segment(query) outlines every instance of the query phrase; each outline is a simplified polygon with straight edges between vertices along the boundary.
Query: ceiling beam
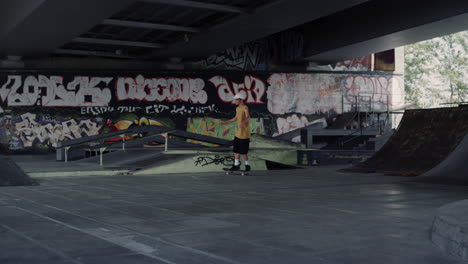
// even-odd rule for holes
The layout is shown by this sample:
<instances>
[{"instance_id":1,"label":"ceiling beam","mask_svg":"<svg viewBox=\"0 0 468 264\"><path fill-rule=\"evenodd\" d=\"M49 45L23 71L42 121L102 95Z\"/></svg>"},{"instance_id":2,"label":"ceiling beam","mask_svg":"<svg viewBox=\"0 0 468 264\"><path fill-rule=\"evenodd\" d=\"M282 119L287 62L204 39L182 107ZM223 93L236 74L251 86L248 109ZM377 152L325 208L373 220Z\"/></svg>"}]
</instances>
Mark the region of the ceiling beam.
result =
<instances>
[{"instance_id":1,"label":"ceiling beam","mask_svg":"<svg viewBox=\"0 0 468 264\"><path fill-rule=\"evenodd\" d=\"M369 2L349 9L344 10L325 18L301 25L302 30L305 34L305 41L304 58L306 60L323 63L340 61L411 44L433 38L461 31L468 29L468 1L450 0L439 1L435 0L427 0L424 5L405 0L395 0L391 1ZM315 35L324 31L333 31L333 34L322 34L318 42Z\"/></svg>"},{"instance_id":2,"label":"ceiling beam","mask_svg":"<svg viewBox=\"0 0 468 264\"><path fill-rule=\"evenodd\" d=\"M189 41L181 40L172 44L165 49L153 50L142 56L142 59L148 59L174 57L182 57L191 60L195 60L205 58L216 53L238 45L262 38L303 24L365 2L370 0L333 0L321 1L299 0L277 0L256 8L251 13L245 14L241 14L231 19L220 24L214 25L208 29L194 35ZM154 2L180 2L177 0L154 0ZM294 15L285 15L286 13ZM320 36L313 35L317 38Z\"/></svg>"},{"instance_id":3,"label":"ceiling beam","mask_svg":"<svg viewBox=\"0 0 468 264\"><path fill-rule=\"evenodd\" d=\"M53 52L55 54L73 55L90 56L94 56L109 57L125 59L134 59L137 57L125 55L121 55L110 52L94 51L81 50L71 49L58 49Z\"/></svg>"},{"instance_id":4,"label":"ceiling beam","mask_svg":"<svg viewBox=\"0 0 468 264\"><path fill-rule=\"evenodd\" d=\"M358 42L344 46L322 51L317 53L310 54L310 57L306 52L304 60L322 63L332 63L349 59L360 57L371 53L375 53L407 45L418 42L449 34L451 34L468 29L468 13L448 18L443 20L400 31L390 33L385 35L370 39L364 38Z\"/></svg>"},{"instance_id":5,"label":"ceiling beam","mask_svg":"<svg viewBox=\"0 0 468 264\"><path fill-rule=\"evenodd\" d=\"M21 0L16 1L0 1L0 14L7 12L14 12L10 15L5 16L0 16L0 29L4 28L4 30L0 30L0 55L8 54L29 57L43 56L50 53L66 44L72 39L86 32L91 28L101 23L102 20L113 15L132 4L135 0L70 0L66 1L60 0ZM15 18L4 25L3 20L13 18Z\"/></svg>"},{"instance_id":6,"label":"ceiling beam","mask_svg":"<svg viewBox=\"0 0 468 264\"><path fill-rule=\"evenodd\" d=\"M179 26L175 25L161 24L156 23L140 22L112 19L106 19L100 24L106 25L119 26L126 27L141 28L158 30L173 31L187 32L196 33L201 31L197 28L191 27Z\"/></svg>"},{"instance_id":7,"label":"ceiling beam","mask_svg":"<svg viewBox=\"0 0 468 264\"><path fill-rule=\"evenodd\" d=\"M137 47L152 48L157 49L165 47L165 45L154 43L145 42L131 41L117 40L109 39L89 38L77 37L72 40L72 42L88 43L95 44L109 45L124 46Z\"/></svg>"},{"instance_id":8,"label":"ceiling beam","mask_svg":"<svg viewBox=\"0 0 468 264\"><path fill-rule=\"evenodd\" d=\"M203 9L220 12L233 13L244 14L248 13L248 10L243 8L233 6L217 4L187 0L141 0L144 2L150 3L154 3L168 5L179 6L193 8Z\"/></svg>"}]
</instances>

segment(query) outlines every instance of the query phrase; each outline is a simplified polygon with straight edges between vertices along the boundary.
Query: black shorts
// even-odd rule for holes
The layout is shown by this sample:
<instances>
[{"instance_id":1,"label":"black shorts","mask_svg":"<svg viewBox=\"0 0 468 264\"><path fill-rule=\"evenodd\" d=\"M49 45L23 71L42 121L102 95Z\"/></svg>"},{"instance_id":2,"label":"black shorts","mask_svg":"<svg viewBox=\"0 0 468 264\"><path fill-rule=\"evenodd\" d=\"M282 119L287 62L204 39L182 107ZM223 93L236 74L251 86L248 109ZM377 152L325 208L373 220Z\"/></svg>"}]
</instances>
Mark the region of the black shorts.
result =
<instances>
[{"instance_id":1,"label":"black shorts","mask_svg":"<svg viewBox=\"0 0 468 264\"><path fill-rule=\"evenodd\" d=\"M240 139L236 137L234 138L233 147L233 152L239 154L247 154L249 150L249 147L250 139Z\"/></svg>"}]
</instances>

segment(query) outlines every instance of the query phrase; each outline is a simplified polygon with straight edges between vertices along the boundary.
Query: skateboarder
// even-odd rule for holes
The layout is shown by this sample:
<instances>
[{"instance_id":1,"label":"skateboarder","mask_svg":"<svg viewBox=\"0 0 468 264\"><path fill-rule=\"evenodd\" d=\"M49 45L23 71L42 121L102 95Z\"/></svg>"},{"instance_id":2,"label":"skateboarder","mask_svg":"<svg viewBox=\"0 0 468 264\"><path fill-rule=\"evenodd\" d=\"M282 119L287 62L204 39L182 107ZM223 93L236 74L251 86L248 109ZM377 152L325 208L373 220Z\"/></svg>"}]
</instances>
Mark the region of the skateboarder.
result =
<instances>
[{"instance_id":1,"label":"skateboarder","mask_svg":"<svg viewBox=\"0 0 468 264\"><path fill-rule=\"evenodd\" d=\"M237 127L234 140L233 147L234 154L235 160L231 170L235 171L240 170L240 163L239 159L242 154L245 164L245 171L250 171L250 166L248 156L249 147L250 139L250 116L248 108L245 102L245 95L238 93L233 97L233 101L236 106L237 104L236 112L236 116L229 120L221 122L222 125L231 122L237 121Z\"/></svg>"}]
</instances>

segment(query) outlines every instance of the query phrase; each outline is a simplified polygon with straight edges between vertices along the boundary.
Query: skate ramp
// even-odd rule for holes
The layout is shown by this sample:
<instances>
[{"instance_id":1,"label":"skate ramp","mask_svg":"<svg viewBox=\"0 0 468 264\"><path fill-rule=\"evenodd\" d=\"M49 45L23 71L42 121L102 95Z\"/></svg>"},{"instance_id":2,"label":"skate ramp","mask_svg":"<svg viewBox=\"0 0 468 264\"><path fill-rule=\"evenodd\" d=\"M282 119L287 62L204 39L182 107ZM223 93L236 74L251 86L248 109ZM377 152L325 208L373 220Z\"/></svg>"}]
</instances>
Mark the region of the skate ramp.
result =
<instances>
[{"instance_id":1,"label":"skate ramp","mask_svg":"<svg viewBox=\"0 0 468 264\"><path fill-rule=\"evenodd\" d=\"M429 171L423 174L420 180L425 181L439 183L446 183L461 184L468 185L468 134L466 134L462 141L456 148L448 157L435 167Z\"/></svg>"},{"instance_id":2,"label":"skate ramp","mask_svg":"<svg viewBox=\"0 0 468 264\"><path fill-rule=\"evenodd\" d=\"M0 166L1 170L0 177L0 186L19 186L38 185L37 181L34 180L29 177L13 160L6 156L0 155Z\"/></svg>"},{"instance_id":3,"label":"skate ramp","mask_svg":"<svg viewBox=\"0 0 468 264\"><path fill-rule=\"evenodd\" d=\"M182 150L175 150L173 151L169 151L157 159L149 160L147 164L140 164L140 169L133 171L131 175L152 175L159 174L182 173L192 173L215 172L223 173L223 168L230 168L234 163L234 158L232 152L218 152L204 151ZM250 155L251 166L253 171L267 170L267 165L265 161ZM165 155L169 158L164 159Z\"/></svg>"},{"instance_id":4,"label":"skate ramp","mask_svg":"<svg viewBox=\"0 0 468 264\"><path fill-rule=\"evenodd\" d=\"M206 149L194 150L196 149L170 150L157 157L125 164L128 167L138 168L130 172L134 175L150 175L176 173L191 173L214 172L222 172L224 168L230 168L234 163L234 156L231 150L227 149L223 150L211 151ZM265 155L263 152L258 152L258 150L249 151L249 159L252 171L259 171L283 169L290 169L297 168L296 160L289 162L289 156L296 158L296 150L284 150L280 152L269 150L267 151L277 153L272 156ZM241 158L241 168L244 169L244 162Z\"/></svg>"},{"instance_id":5,"label":"skate ramp","mask_svg":"<svg viewBox=\"0 0 468 264\"><path fill-rule=\"evenodd\" d=\"M103 156L103 168L110 168L131 169L134 167L127 165L129 164L136 163L140 161L158 157L158 156L162 155L162 149L148 148L137 148L133 149L127 149L124 151L120 151L110 152L104 155ZM88 158L76 161L72 161L71 163L84 164L84 163L95 164L100 164L100 156L96 155Z\"/></svg>"},{"instance_id":6,"label":"skate ramp","mask_svg":"<svg viewBox=\"0 0 468 264\"><path fill-rule=\"evenodd\" d=\"M300 143L293 142L288 140L284 140L258 134L254 134L251 136L250 143L250 149L298 149L305 148L305 145Z\"/></svg>"},{"instance_id":7,"label":"skate ramp","mask_svg":"<svg viewBox=\"0 0 468 264\"><path fill-rule=\"evenodd\" d=\"M458 107L454 108L446 108L415 110L407 110L404 115L397 131L377 153L366 161L343 171L368 172L376 172L391 175L402 175L415 176L420 175L430 170L446 159L462 142L468 130L468 107Z\"/></svg>"},{"instance_id":8,"label":"skate ramp","mask_svg":"<svg viewBox=\"0 0 468 264\"><path fill-rule=\"evenodd\" d=\"M217 145L218 146L227 146L231 145L231 141L209 136L178 130L168 127L154 125L152 126L145 126L132 128L119 131L115 131L98 135L85 137L59 142L56 151L57 161L66 161L71 160L68 158L77 159L82 158L85 152L84 148L92 151L96 151L102 149L117 151L124 150L124 147L142 147L149 143L155 142L163 144L167 141L162 134L168 135L168 143L169 147L197 148L203 145L191 143L186 141L187 139L200 141ZM126 138L125 142L120 139L120 137ZM80 148L82 150L75 150Z\"/></svg>"}]
</instances>

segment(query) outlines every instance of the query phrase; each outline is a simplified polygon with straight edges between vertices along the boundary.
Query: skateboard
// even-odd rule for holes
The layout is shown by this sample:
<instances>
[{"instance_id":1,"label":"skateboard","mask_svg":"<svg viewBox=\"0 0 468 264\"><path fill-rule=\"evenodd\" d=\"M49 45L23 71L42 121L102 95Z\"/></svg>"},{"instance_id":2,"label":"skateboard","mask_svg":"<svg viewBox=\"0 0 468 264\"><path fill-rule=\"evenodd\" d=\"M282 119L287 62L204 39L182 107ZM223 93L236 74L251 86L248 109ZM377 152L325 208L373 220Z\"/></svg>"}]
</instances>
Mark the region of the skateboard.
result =
<instances>
[{"instance_id":1,"label":"skateboard","mask_svg":"<svg viewBox=\"0 0 468 264\"><path fill-rule=\"evenodd\" d=\"M226 175L236 174L240 174L242 176L249 175L250 171L240 170L234 170L236 171L231 170L228 168L224 168L223 170L225 171Z\"/></svg>"}]
</instances>

